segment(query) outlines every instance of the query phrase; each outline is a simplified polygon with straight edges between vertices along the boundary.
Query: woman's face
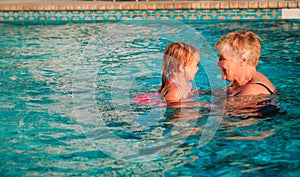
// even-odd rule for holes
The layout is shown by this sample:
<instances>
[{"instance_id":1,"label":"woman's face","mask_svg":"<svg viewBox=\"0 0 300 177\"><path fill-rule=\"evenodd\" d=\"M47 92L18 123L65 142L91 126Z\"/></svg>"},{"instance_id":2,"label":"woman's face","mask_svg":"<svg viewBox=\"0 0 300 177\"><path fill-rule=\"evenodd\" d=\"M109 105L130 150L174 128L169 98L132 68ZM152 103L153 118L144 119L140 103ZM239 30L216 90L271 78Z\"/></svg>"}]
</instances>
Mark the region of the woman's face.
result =
<instances>
[{"instance_id":1,"label":"woman's face","mask_svg":"<svg viewBox=\"0 0 300 177\"><path fill-rule=\"evenodd\" d=\"M238 62L239 59L233 56L232 52L225 52L221 54L219 52L219 59L216 65L219 67L222 75L222 79L232 82L234 81L239 74L238 73L240 72L241 68L239 67Z\"/></svg>"}]
</instances>

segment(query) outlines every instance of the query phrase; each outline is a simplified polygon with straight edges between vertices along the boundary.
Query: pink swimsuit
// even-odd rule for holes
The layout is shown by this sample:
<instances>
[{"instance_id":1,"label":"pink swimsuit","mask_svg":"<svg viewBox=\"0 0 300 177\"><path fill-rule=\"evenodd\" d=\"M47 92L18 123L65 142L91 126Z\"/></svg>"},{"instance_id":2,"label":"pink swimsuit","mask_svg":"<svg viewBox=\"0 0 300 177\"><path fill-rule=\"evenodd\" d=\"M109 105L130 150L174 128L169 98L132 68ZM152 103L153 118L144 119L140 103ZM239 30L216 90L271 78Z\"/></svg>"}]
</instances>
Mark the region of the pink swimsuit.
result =
<instances>
[{"instance_id":1,"label":"pink swimsuit","mask_svg":"<svg viewBox=\"0 0 300 177\"><path fill-rule=\"evenodd\" d=\"M139 104L152 104L156 105L161 104L163 103L161 97L161 90L157 90L159 91L153 91L145 93L140 94L136 94L134 98L131 99L132 102ZM173 83L180 85L182 85L183 84L175 80L167 80L169 81L165 84L167 85L172 82ZM190 82L188 82L189 90L190 93L192 88L192 83Z\"/></svg>"},{"instance_id":2,"label":"pink swimsuit","mask_svg":"<svg viewBox=\"0 0 300 177\"><path fill-rule=\"evenodd\" d=\"M135 97L130 100L132 101L139 104L148 104L152 102L154 102L160 99L160 92L158 91L151 91L153 92L149 92L140 94L136 94Z\"/></svg>"}]
</instances>

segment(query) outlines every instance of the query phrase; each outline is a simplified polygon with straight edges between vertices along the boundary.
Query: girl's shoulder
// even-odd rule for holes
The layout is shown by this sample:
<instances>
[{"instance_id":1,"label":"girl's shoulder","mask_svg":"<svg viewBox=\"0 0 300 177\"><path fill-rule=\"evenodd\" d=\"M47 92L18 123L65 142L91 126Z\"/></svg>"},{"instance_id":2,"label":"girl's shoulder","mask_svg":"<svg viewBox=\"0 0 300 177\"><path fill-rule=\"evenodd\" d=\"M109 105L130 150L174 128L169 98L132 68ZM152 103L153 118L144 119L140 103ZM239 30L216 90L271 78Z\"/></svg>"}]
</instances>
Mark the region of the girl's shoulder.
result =
<instances>
[{"instance_id":1,"label":"girl's shoulder","mask_svg":"<svg viewBox=\"0 0 300 177\"><path fill-rule=\"evenodd\" d=\"M183 94L181 92L179 86L174 83L170 83L166 88L164 97L167 102L176 102L180 101L183 97Z\"/></svg>"}]
</instances>

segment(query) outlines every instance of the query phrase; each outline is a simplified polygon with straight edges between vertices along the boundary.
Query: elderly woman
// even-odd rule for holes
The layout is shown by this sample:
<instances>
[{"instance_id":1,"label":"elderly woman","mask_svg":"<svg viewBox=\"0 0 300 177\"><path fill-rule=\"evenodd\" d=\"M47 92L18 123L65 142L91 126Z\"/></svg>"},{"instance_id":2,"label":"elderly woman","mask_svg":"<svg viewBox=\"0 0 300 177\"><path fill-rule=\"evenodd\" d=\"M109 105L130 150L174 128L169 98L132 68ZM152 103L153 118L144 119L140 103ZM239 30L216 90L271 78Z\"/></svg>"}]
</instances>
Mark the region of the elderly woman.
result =
<instances>
[{"instance_id":1,"label":"elderly woman","mask_svg":"<svg viewBox=\"0 0 300 177\"><path fill-rule=\"evenodd\" d=\"M254 33L246 30L240 30L229 33L221 38L214 46L216 50L218 50L219 59L217 65L220 69L222 74L222 78L232 83L226 89L228 96L256 95L261 94L273 94L275 90L274 86L268 79L268 78L261 73L256 71L256 69L260 55L260 51L261 47L259 39Z\"/></svg>"}]
</instances>

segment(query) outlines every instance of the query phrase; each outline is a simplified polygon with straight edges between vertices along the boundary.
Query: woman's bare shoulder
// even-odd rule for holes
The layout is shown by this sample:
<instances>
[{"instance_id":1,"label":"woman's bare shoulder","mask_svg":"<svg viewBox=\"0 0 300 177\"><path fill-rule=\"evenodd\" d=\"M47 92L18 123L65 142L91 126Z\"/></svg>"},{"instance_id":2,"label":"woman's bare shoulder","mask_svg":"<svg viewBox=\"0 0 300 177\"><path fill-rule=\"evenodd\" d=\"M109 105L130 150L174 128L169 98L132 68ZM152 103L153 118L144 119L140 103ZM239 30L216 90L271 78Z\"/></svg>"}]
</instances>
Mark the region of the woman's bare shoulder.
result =
<instances>
[{"instance_id":1,"label":"woman's bare shoulder","mask_svg":"<svg viewBox=\"0 0 300 177\"><path fill-rule=\"evenodd\" d=\"M255 72L257 73L255 74L252 82L250 83L259 83L263 84L271 90L274 91L275 89L275 88L271 81L263 74L259 72Z\"/></svg>"},{"instance_id":2,"label":"woman's bare shoulder","mask_svg":"<svg viewBox=\"0 0 300 177\"><path fill-rule=\"evenodd\" d=\"M257 72L254 76L251 82L244 86L242 90L239 95L249 95L266 94L270 94L274 92L275 90L275 88L271 82L266 76L259 72Z\"/></svg>"}]
</instances>

